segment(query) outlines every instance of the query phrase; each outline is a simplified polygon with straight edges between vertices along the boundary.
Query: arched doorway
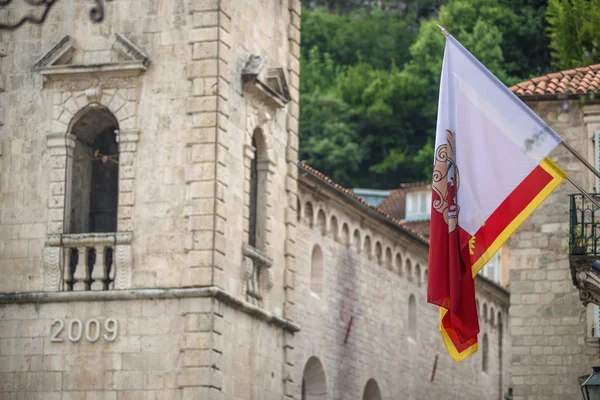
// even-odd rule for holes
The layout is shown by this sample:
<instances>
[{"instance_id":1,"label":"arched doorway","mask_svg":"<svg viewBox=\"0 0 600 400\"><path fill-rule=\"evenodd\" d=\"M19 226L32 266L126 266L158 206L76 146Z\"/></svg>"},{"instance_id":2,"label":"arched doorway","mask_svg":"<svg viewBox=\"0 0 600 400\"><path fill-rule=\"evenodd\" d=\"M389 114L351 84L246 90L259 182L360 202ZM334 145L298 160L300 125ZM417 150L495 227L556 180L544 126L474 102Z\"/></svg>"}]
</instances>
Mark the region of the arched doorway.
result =
<instances>
[{"instance_id":1,"label":"arched doorway","mask_svg":"<svg viewBox=\"0 0 600 400\"><path fill-rule=\"evenodd\" d=\"M325 372L321 363L317 357L311 357L307 362L303 374L302 383L301 400L323 400L327 399L327 389Z\"/></svg>"},{"instance_id":2,"label":"arched doorway","mask_svg":"<svg viewBox=\"0 0 600 400\"><path fill-rule=\"evenodd\" d=\"M381 395L380 390L377 383L374 379L370 379L367 383L364 390L362 400L381 400Z\"/></svg>"}]
</instances>

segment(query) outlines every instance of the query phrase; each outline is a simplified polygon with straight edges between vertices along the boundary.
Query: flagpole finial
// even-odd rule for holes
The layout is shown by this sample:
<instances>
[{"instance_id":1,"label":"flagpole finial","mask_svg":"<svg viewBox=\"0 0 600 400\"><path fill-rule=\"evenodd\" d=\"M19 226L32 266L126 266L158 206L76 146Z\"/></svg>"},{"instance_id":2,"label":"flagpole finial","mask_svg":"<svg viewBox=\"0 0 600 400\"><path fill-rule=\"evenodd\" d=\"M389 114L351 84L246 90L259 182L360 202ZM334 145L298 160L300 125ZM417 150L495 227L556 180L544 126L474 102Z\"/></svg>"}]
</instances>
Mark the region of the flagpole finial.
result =
<instances>
[{"instance_id":1,"label":"flagpole finial","mask_svg":"<svg viewBox=\"0 0 600 400\"><path fill-rule=\"evenodd\" d=\"M443 27L438 24L437 25L438 27L441 31L443 35L447 37L450 36L450 33Z\"/></svg>"}]
</instances>

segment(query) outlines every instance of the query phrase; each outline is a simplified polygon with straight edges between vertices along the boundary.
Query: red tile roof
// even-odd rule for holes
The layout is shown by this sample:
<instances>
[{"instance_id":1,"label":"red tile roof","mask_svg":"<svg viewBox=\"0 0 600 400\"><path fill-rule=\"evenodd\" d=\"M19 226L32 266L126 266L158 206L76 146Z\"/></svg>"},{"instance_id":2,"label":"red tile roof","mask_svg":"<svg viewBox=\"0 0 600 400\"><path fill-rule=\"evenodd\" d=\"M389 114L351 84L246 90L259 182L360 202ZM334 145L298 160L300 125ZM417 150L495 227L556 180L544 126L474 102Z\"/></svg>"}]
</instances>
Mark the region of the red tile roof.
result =
<instances>
[{"instance_id":1,"label":"red tile roof","mask_svg":"<svg viewBox=\"0 0 600 400\"><path fill-rule=\"evenodd\" d=\"M428 238L416 231L413 231L410 226L372 206L358 196L351 190L347 189L333 181L333 180L322 173L303 162L298 163L300 169L306 171L316 178L326 183L345 195L364 206L376 212L391 222L407 232L428 244L429 243Z\"/></svg>"},{"instance_id":2,"label":"red tile roof","mask_svg":"<svg viewBox=\"0 0 600 400\"><path fill-rule=\"evenodd\" d=\"M382 201L377 205L376 209L381 212L392 217L393 218L399 220L403 220L405 217L405 211L406 191L401 189L397 189L390 191L390 194Z\"/></svg>"},{"instance_id":3,"label":"red tile roof","mask_svg":"<svg viewBox=\"0 0 600 400\"><path fill-rule=\"evenodd\" d=\"M534 78L530 80L520 83L509 88L512 92L521 97L538 96L575 95L590 93L595 93L600 91L600 64L590 66L562 71Z\"/></svg>"}]
</instances>

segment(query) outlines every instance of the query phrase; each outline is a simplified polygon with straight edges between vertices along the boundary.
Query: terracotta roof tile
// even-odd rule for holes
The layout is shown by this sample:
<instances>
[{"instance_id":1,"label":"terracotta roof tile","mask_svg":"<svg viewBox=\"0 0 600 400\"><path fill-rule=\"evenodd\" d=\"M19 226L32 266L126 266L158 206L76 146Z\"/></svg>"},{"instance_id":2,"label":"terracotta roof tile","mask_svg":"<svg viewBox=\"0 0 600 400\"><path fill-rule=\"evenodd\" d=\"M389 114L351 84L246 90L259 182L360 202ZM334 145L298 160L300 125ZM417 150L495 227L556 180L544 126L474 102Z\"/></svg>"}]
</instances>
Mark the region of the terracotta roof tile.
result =
<instances>
[{"instance_id":1,"label":"terracotta roof tile","mask_svg":"<svg viewBox=\"0 0 600 400\"><path fill-rule=\"evenodd\" d=\"M389 195L376 207L379 211L391 216L391 217L396 219L401 220L405 218L405 211L406 191L401 189L396 189L391 191Z\"/></svg>"},{"instance_id":2,"label":"terracotta roof tile","mask_svg":"<svg viewBox=\"0 0 600 400\"><path fill-rule=\"evenodd\" d=\"M533 78L527 81L522 82L509 88L511 91L521 97L536 95L573 94L595 93L600 91L600 64L596 64L590 66L571 69L542 76Z\"/></svg>"}]
</instances>

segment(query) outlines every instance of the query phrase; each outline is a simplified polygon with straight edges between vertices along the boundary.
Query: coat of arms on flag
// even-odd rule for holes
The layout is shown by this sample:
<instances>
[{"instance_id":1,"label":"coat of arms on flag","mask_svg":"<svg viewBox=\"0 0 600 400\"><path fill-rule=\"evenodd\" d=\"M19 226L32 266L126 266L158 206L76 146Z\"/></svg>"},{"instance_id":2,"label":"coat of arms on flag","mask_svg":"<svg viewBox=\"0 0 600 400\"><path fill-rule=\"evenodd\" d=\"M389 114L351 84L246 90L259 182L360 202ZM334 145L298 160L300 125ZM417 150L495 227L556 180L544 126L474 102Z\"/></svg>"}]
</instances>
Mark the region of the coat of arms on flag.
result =
<instances>
[{"instance_id":1,"label":"coat of arms on flag","mask_svg":"<svg viewBox=\"0 0 600 400\"><path fill-rule=\"evenodd\" d=\"M440 329L443 340L451 356L458 362L477 351L477 336L479 329L475 296L474 277L518 227L567 176L547 156L562 140L555 132L523 103L451 36L447 36L440 87L432 192L429 263L428 301L440 307Z\"/></svg>"}]
</instances>

